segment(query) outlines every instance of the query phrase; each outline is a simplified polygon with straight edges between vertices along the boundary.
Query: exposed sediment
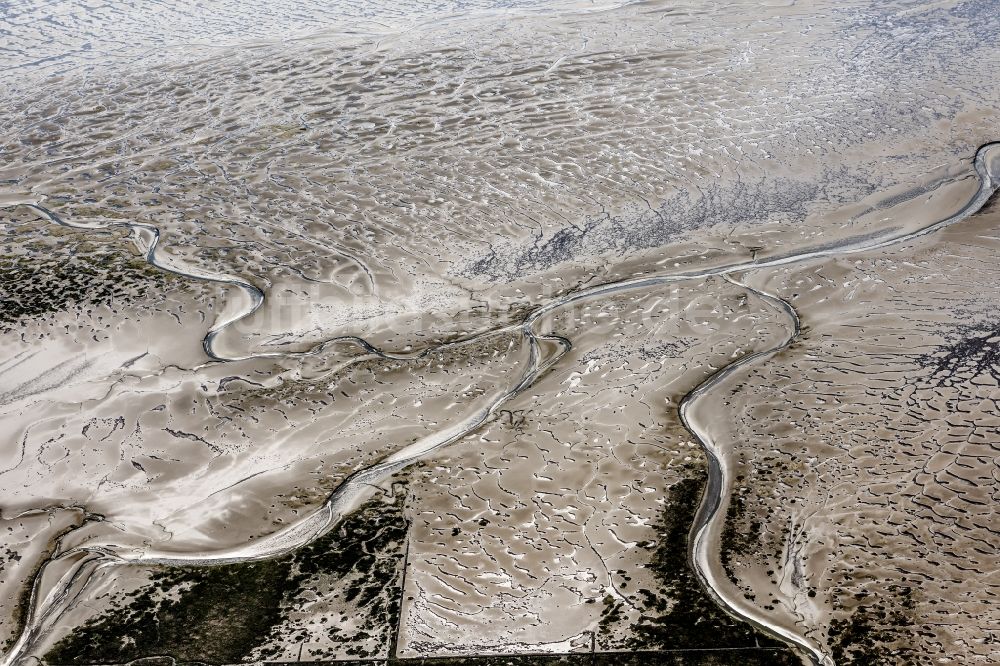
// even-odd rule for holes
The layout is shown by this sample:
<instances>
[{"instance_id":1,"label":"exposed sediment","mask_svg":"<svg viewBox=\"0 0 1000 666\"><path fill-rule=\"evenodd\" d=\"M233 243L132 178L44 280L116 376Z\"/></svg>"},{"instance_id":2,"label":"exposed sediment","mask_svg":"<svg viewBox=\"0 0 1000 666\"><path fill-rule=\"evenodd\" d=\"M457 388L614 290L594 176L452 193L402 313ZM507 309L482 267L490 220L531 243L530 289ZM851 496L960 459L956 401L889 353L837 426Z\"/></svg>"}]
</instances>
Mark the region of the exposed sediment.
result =
<instances>
[{"instance_id":1,"label":"exposed sediment","mask_svg":"<svg viewBox=\"0 0 1000 666\"><path fill-rule=\"evenodd\" d=\"M982 184L967 158L996 132L1000 118L996 0L731 0L359 0L108 2L22 0L0 12L0 247L0 640L16 642L33 598L75 578L30 652L39 659L92 620L114 619L155 570L190 578L148 596L209 592L155 616L170 631L163 650L206 659L446 658L482 663L790 662L792 650L724 609L737 608L809 643L838 664L1000 664L996 469L997 209L902 245L841 254L838 249L906 236L962 209ZM391 479L351 475L419 455L407 475L405 573L382 594L400 602L396 629L337 595L358 580L318 579L274 606L286 565L309 549L377 535L340 533L368 496L392 496ZM213 594L228 582L262 602L228 637L215 621L226 606ZM103 631L73 646L104 663L133 650L119 621ZM687 553L712 450L719 481L702 508L705 567ZM525 332L531 313L599 285L624 286L548 310ZM695 436L680 423L679 401L713 375L719 381L684 404ZM183 646L177 608L200 617L189 627L201 645ZM274 620L281 626L256 648L241 640ZM553 365L522 387L536 357ZM637 282L666 275L702 275L673 282Z\"/></svg>"},{"instance_id":2,"label":"exposed sediment","mask_svg":"<svg viewBox=\"0 0 1000 666\"><path fill-rule=\"evenodd\" d=\"M481 409L435 435L415 443L371 467L355 473L333 493L321 509L291 527L235 551L201 555L197 557L173 557L155 553L116 552L113 547L89 548L85 546L58 554L37 577L28 626L3 663L18 664L30 650L33 642L57 619L63 607L81 593L93 571L124 562L160 565L222 565L265 560L282 556L326 534L336 521L360 501L370 484L478 428L507 401L533 384L569 347L569 342L557 336L536 333L536 327L548 316L570 304L669 283L787 265L813 259L875 250L922 236L967 218L981 208L996 189L1000 150L999 144L987 144L978 150L973 162L979 185L974 196L953 214L916 229L852 239L839 244L737 264L617 281L580 290L539 307L527 317L518 329L528 344L529 356L521 373ZM729 489L723 453L717 451L687 414L693 400L739 369L785 347L798 330L798 320L787 302L755 289L755 294L774 303L793 319L792 335L776 348L747 355L712 375L681 404L682 416L706 446L710 463L708 490L693 529L692 557L702 579L728 610L797 646L819 663L829 662L829 657L802 635L773 623L720 592L705 549L704 529L708 528L718 531L725 514L718 510ZM249 309L215 324L206 337L206 350L210 351L213 337L221 330L257 309L264 297L252 298ZM68 568L49 589L39 587L49 571L64 566ZM146 259L155 264L156 231L136 224L135 228L153 234ZM225 279L191 273L189 278L230 281Z\"/></svg>"}]
</instances>

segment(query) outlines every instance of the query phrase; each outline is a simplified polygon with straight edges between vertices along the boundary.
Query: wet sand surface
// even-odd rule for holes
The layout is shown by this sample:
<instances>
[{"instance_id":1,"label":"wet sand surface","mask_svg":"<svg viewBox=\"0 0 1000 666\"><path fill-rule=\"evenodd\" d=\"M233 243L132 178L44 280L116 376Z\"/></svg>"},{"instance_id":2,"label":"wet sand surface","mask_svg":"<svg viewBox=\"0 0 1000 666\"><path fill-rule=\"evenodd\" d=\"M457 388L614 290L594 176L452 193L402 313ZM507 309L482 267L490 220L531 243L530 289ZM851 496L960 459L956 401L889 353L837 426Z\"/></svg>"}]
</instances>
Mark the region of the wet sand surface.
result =
<instances>
[{"instance_id":1,"label":"wet sand surface","mask_svg":"<svg viewBox=\"0 0 1000 666\"><path fill-rule=\"evenodd\" d=\"M702 664L736 653L748 663L993 663L998 661L996 483L996 203L982 207L1000 176L1000 149L976 149L998 138L997 13L991 3L671 3L655 1L312 6L279 4L257 13L235 3L159 6L5 4L0 159L0 626L5 663L123 663L150 656L216 663L650 651Z\"/></svg>"},{"instance_id":2,"label":"wet sand surface","mask_svg":"<svg viewBox=\"0 0 1000 666\"><path fill-rule=\"evenodd\" d=\"M778 613L806 627L843 662L855 651L865 655L895 654L904 663L993 663L999 654L991 636L997 627L996 435L998 370L994 358L998 208L994 205L967 223L901 248L800 267L751 281L788 299L803 316L804 331L793 347L743 378L735 396L708 406L732 408L738 416L720 429L735 452L736 496L723 537L722 563L734 584L758 603L764 600Z\"/></svg>"}]
</instances>

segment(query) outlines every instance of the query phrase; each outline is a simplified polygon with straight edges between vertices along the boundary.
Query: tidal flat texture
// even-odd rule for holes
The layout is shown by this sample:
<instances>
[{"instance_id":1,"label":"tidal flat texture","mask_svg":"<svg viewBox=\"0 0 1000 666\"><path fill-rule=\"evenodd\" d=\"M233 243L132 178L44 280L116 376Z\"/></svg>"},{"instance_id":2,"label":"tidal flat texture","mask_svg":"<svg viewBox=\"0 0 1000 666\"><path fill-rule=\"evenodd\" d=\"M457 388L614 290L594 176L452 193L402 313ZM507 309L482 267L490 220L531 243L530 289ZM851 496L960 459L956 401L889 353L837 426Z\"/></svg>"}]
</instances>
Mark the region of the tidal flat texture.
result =
<instances>
[{"instance_id":1,"label":"tidal flat texture","mask_svg":"<svg viewBox=\"0 0 1000 666\"><path fill-rule=\"evenodd\" d=\"M452 0L245 3L229 0L154 3L0 0L0 551L0 665L297 663L542 665L555 664L1000 664L1000 323L1000 203L1000 7L995 0L870 1Z\"/></svg>"}]
</instances>

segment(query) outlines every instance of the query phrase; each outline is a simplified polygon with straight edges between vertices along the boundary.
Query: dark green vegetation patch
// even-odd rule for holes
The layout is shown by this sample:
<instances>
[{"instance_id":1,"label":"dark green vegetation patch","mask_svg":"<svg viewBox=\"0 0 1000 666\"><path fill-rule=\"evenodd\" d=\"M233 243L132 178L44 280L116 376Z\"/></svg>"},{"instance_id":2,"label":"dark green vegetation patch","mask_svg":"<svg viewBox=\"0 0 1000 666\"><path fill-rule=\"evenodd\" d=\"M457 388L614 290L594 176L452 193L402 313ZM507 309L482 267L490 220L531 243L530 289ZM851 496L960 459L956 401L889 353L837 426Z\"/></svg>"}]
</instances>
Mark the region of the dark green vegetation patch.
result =
<instances>
[{"instance_id":1,"label":"dark green vegetation patch","mask_svg":"<svg viewBox=\"0 0 1000 666\"><path fill-rule=\"evenodd\" d=\"M605 609L600 626L600 643L614 649L651 650L683 650L713 648L769 648L766 664L798 664L800 662L780 643L757 631L751 626L732 619L717 606L702 588L691 566L688 556L689 534L706 481L704 472L694 470L693 475L671 486L661 516L656 526L657 540L644 545L650 550L650 567L657 582L656 589L641 589L630 600L641 612L639 621L626 632L628 636L621 645L611 643L611 629L624 618L624 602L610 596L605 599ZM731 660L719 663L739 663Z\"/></svg>"},{"instance_id":2,"label":"dark green vegetation patch","mask_svg":"<svg viewBox=\"0 0 1000 666\"><path fill-rule=\"evenodd\" d=\"M722 565L728 576L733 582L737 580L734 569L734 561L739 557L745 557L754 554L760 547L760 540L762 524L758 518L750 516L750 508L747 496L751 489L747 486L741 486L733 492L727 511L727 517L722 532L720 558ZM743 481L743 476L737 478L738 483Z\"/></svg>"},{"instance_id":3,"label":"dark green vegetation patch","mask_svg":"<svg viewBox=\"0 0 1000 666\"><path fill-rule=\"evenodd\" d=\"M46 655L47 662L57 664L122 663L145 657L167 655L181 661L195 661L219 664L244 661L254 649L279 636L275 633L288 618L289 610L303 603L303 595L322 581L335 581L347 601L353 601L367 615L363 635L340 635L335 627L327 628L332 638L345 643L375 636L384 655L398 623L400 577L407 526L402 511L405 488L397 483L391 503L380 497L370 500L344 519L340 526L322 538L283 558L253 563L203 567L158 568L153 574L152 583L133 592L105 613L74 629ZM346 651L356 657L378 656L356 648Z\"/></svg>"},{"instance_id":4,"label":"dark green vegetation patch","mask_svg":"<svg viewBox=\"0 0 1000 666\"><path fill-rule=\"evenodd\" d=\"M34 219L0 227L0 332L7 332L25 320L75 308L130 301L137 292L162 290L170 276L131 252L125 239L127 232L122 229L114 232L70 230Z\"/></svg>"},{"instance_id":5,"label":"dark green vegetation patch","mask_svg":"<svg viewBox=\"0 0 1000 666\"><path fill-rule=\"evenodd\" d=\"M833 620L829 626L830 644L833 658L837 664L863 666L874 666L922 663L922 656L910 647L913 642L908 635L920 629L915 625L916 601L913 595L913 588L908 586L890 585L879 598L867 593L860 593L854 597L858 604L846 618ZM843 606L835 597L834 603L835 609Z\"/></svg>"}]
</instances>

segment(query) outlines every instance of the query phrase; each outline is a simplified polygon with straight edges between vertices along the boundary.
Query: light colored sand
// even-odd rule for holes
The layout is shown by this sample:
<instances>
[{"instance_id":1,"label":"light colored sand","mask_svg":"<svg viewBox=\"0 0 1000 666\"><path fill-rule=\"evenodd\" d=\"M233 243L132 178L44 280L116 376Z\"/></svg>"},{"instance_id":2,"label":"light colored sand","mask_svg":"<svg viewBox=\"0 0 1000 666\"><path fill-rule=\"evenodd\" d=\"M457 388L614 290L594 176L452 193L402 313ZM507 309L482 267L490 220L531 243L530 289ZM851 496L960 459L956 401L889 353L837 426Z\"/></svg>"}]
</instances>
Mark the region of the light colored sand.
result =
<instances>
[{"instance_id":1,"label":"light colored sand","mask_svg":"<svg viewBox=\"0 0 1000 666\"><path fill-rule=\"evenodd\" d=\"M997 626L995 564L998 545L994 509L997 378L989 354L995 354L996 230L1000 220L995 207L966 223L902 248L810 265L748 279L789 299L802 313L805 332L797 346L733 385L741 392L715 403L719 412L735 415L720 428L739 454L739 487L748 508L735 530L746 530L751 520L761 520L760 539L751 541L753 551L736 553L731 564L738 585L782 614L808 625L817 639L838 646L831 622L861 622L863 607L875 616L867 622L879 649L894 649L915 663L992 663L1000 656L990 637ZM947 349L964 339L974 346L949 358Z\"/></svg>"},{"instance_id":2,"label":"light colored sand","mask_svg":"<svg viewBox=\"0 0 1000 666\"><path fill-rule=\"evenodd\" d=\"M717 6L657 2L440 16L431 6L373 29L371 15L345 10L336 29L299 41L235 47L225 37L176 57L101 41L109 23L140 43L176 45L185 22L139 29L132 10L96 9L89 25L67 9L55 40L38 40L47 23L25 20L34 6L0 20L18 50L4 55L24 66L2 84L0 189L3 260L27 261L27 272L2 285L4 298L36 302L25 284L69 281L46 260L114 248L132 257L126 234L48 229L16 202L39 201L75 224L141 222L161 228L163 260L207 274L238 275L267 292L265 307L215 340L221 355L304 350L335 335L354 334L401 353L520 321L538 303L594 283L762 258L932 219L974 191L967 160L997 127L996 12L990 3L764 5L750 1ZM54 526L68 519L52 507L81 507L107 518L74 531L62 544L190 554L242 547L310 512L349 473L462 421L515 381L528 353L519 336L504 334L415 361L359 360L357 346L333 345L314 356L204 365L203 337L220 313L239 310L238 294L222 286L143 273L109 277L127 293L27 315L0 336L3 518L52 508ZM747 276L810 312L803 344L749 378L746 396L720 396L718 434L742 445L746 496L762 498L746 515L766 518L767 538L738 571L760 606L827 643L826 617L847 618L856 590L901 578L910 566L937 580L912 611L925 633L909 635L920 654L990 654L980 610L988 567L977 561L966 572L948 552L990 558L996 534L969 530L937 538L931 513L986 496L929 450L950 431L989 449L993 384L927 388L907 360L947 338L947 326L987 311L992 232L984 231L920 261L906 249ZM675 400L723 361L781 335L781 323L736 289L713 281L668 290L666 314L653 296L590 304L541 324L576 345L560 366L485 427L420 471L411 508L415 551L403 651L486 649L584 649L618 568L647 583L635 541L649 534L657 499L677 483L676 460L699 459L674 420ZM17 586L58 531L35 515L2 539L24 559L5 570L4 586ZM919 549L899 560L873 526L919 525ZM531 526L501 523L504 495L541 494ZM447 530L491 512L488 546L470 550ZM438 563L460 555L465 566L494 567L484 580L446 584ZM760 488L758 478L781 462L790 466L778 484ZM942 415L962 408L984 413L973 427ZM9 603L0 618L5 638L17 630ZM629 611L607 644L631 636ZM271 14L259 23L289 36L289 26ZM785 524L803 546L783 550ZM459 498L443 493L435 475L457 486ZM516 600L504 583L539 592ZM91 32L95 56L74 51ZM831 417L835 400L860 406ZM906 444L913 458L900 461L891 446ZM563 526L558 542L537 521ZM613 481L618 494L600 495L602 479ZM330 24L317 12L303 27ZM531 439L526 461L512 452Z\"/></svg>"}]
</instances>

